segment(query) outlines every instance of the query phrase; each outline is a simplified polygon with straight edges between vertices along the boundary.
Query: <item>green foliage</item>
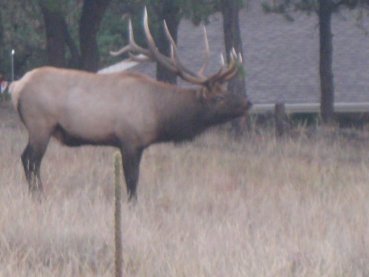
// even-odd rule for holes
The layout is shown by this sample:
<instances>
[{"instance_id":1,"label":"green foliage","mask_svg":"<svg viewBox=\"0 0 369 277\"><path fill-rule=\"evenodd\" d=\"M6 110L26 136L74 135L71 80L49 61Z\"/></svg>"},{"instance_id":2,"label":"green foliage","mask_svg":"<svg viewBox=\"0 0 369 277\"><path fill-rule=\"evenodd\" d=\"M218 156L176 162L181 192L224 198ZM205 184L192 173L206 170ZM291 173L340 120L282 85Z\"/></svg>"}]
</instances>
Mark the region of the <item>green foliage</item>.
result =
<instances>
[{"instance_id":1,"label":"green foliage","mask_svg":"<svg viewBox=\"0 0 369 277\"><path fill-rule=\"evenodd\" d=\"M219 0L126 0L126 6L130 11L132 13L141 15L141 11L143 10L144 6L147 6L150 11L151 9L152 17L153 21L155 21L155 15L158 14L161 9L165 8L165 6L170 5L179 7L180 11L178 16L182 18L183 17L190 19L196 24L198 24L203 21L206 22L209 16L219 9ZM244 0L239 0L242 2Z\"/></svg>"},{"instance_id":2,"label":"green foliage","mask_svg":"<svg viewBox=\"0 0 369 277\"><path fill-rule=\"evenodd\" d=\"M247 74L246 70L243 64L242 63L238 63L238 74L239 78L245 78Z\"/></svg>"},{"instance_id":3,"label":"green foliage","mask_svg":"<svg viewBox=\"0 0 369 277\"><path fill-rule=\"evenodd\" d=\"M201 22L208 22L208 17L216 11L217 11L219 4L218 6L218 1L200 0L199 1L193 0L179 0L181 3L182 10L183 12L183 16L192 20L194 24L198 24Z\"/></svg>"},{"instance_id":4,"label":"green foliage","mask_svg":"<svg viewBox=\"0 0 369 277\"><path fill-rule=\"evenodd\" d=\"M44 57L43 53L45 48L43 33L42 19L40 11L37 6L31 1L8 1L2 0L0 3L0 11L2 22L3 33L0 50L0 71L6 78L10 79L10 54L12 49L16 50L14 58L16 70L16 75L22 74L28 68L32 65L36 65L41 64Z\"/></svg>"},{"instance_id":5,"label":"green foliage","mask_svg":"<svg viewBox=\"0 0 369 277\"><path fill-rule=\"evenodd\" d=\"M280 1L274 1L271 3L267 1L262 1L262 6L263 10L267 13L278 13L283 15L288 20L294 20L292 14L293 12L300 11L309 14L313 13L317 13L319 8L319 0L284 0ZM342 8L354 9L355 8L368 8L368 0L342 0L338 1L332 0L324 0L327 1L332 12L338 12Z\"/></svg>"},{"instance_id":6,"label":"green foliage","mask_svg":"<svg viewBox=\"0 0 369 277\"><path fill-rule=\"evenodd\" d=\"M262 2L262 5L261 3L264 12L267 13L277 13L283 15L287 21L294 21L294 19L289 10L287 5L281 4L274 4L272 5L266 2Z\"/></svg>"},{"instance_id":7,"label":"green foliage","mask_svg":"<svg viewBox=\"0 0 369 277\"><path fill-rule=\"evenodd\" d=\"M10 93L9 95L8 91L7 91L3 93L0 93L0 103L2 102L9 101L10 99Z\"/></svg>"},{"instance_id":8,"label":"green foliage","mask_svg":"<svg viewBox=\"0 0 369 277\"><path fill-rule=\"evenodd\" d=\"M83 1L69 0L62 0L58 1L52 0L0 0L0 72L8 79L10 79L10 53L13 48L15 52L14 60L15 64L15 76L19 77L32 68L40 66L46 63L46 40L44 23L40 5L45 5L49 10L62 13L65 18L70 36L79 49L78 41L79 23ZM137 41L141 44L146 44L143 38L142 23L142 17L143 7L147 6L149 10L150 24L154 34L162 27L162 20L157 16L166 6L171 5L179 8L178 18L185 17L192 20L196 24L203 22L207 22L208 17L213 13L219 9L219 0L127 0L123 1L119 0L113 0L107 10L102 22L98 35L98 44L100 51L102 67L117 60L109 55L110 50L119 48L126 43L127 33L127 21L122 18L123 13L131 15L134 22L134 30ZM67 58L71 55L67 52Z\"/></svg>"},{"instance_id":9,"label":"green foliage","mask_svg":"<svg viewBox=\"0 0 369 277\"><path fill-rule=\"evenodd\" d=\"M119 1L114 1L107 10L106 15L103 19L101 24L100 29L98 36L98 44L100 52L101 57L100 62L102 66L108 65L114 62L116 62L116 58L111 56L110 53L111 50L115 50L121 47L126 43L127 21L122 19L122 15L124 11L118 4Z\"/></svg>"},{"instance_id":10,"label":"green foliage","mask_svg":"<svg viewBox=\"0 0 369 277\"><path fill-rule=\"evenodd\" d=\"M40 5L45 7L51 12L63 12L64 9L66 4L68 4L64 1L46 0L38 0Z\"/></svg>"}]
</instances>

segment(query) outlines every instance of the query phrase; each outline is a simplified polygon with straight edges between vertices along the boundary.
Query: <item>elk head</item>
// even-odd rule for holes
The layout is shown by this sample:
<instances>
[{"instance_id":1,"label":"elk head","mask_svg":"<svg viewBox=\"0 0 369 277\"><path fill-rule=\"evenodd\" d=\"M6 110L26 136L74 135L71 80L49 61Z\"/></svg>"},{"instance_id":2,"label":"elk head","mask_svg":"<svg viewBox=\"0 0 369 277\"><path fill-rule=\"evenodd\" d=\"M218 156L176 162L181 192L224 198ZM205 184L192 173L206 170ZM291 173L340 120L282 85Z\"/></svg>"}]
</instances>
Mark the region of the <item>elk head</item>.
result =
<instances>
[{"instance_id":1,"label":"elk head","mask_svg":"<svg viewBox=\"0 0 369 277\"><path fill-rule=\"evenodd\" d=\"M148 48L144 48L138 45L134 38L131 18L128 23L129 39L129 44L117 51L112 51L111 55L116 56L127 53L131 60L138 62L144 62L150 60L155 61L168 70L174 73L186 82L201 86L197 90L197 95L202 103L204 108L209 113L207 115L209 123L218 124L243 115L252 105L245 95L238 94L229 92L227 83L238 74L242 61L242 56L233 49L229 54L230 60L229 64L225 65L223 56L221 55L222 65L218 72L210 76L205 76L204 73L209 62L210 54L208 38L205 26L204 27L205 55L204 63L197 73L196 73L185 67L179 58L176 44L164 20L164 27L165 35L169 42L171 51L170 57L166 56L159 52L149 28L147 10L145 6L143 22Z\"/></svg>"}]
</instances>

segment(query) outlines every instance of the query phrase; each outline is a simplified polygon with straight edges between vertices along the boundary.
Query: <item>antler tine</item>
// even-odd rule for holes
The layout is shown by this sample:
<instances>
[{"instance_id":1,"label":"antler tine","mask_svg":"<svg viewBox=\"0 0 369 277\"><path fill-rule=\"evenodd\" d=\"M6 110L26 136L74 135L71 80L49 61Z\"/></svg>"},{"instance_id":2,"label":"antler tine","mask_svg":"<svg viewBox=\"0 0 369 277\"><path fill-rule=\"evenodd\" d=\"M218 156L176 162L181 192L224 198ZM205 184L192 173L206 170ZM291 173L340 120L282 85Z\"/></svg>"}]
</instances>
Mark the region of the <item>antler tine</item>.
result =
<instances>
[{"instance_id":1,"label":"antler tine","mask_svg":"<svg viewBox=\"0 0 369 277\"><path fill-rule=\"evenodd\" d=\"M128 52L129 58L131 60L139 63L146 62L150 61L151 59L151 58L145 55L139 55L141 54L136 55L132 54L133 53Z\"/></svg>"},{"instance_id":2,"label":"antler tine","mask_svg":"<svg viewBox=\"0 0 369 277\"><path fill-rule=\"evenodd\" d=\"M129 17L128 23L129 41L128 45L124 46L124 47L117 51L110 51L110 54L113 56L117 56L121 55L125 53L133 52L140 53L148 57L149 59L151 55L149 51L139 46L135 41L133 31L132 22L130 18ZM133 57L137 55L130 54L130 56L133 60L134 59Z\"/></svg>"},{"instance_id":3,"label":"antler tine","mask_svg":"<svg viewBox=\"0 0 369 277\"><path fill-rule=\"evenodd\" d=\"M201 77L200 77L196 74L184 66L180 60L179 57L176 44L172 36L171 35L168 27L165 20L164 19L163 23L165 34L171 46L171 59L172 61L178 69L178 70L186 73L190 75L195 78L203 78Z\"/></svg>"},{"instance_id":4,"label":"antler tine","mask_svg":"<svg viewBox=\"0 0 369 277\"><path fill-rule=\"evenodd\" d=\"M210 50L209 43L207 35L207 31L205 25L203 25L204 38L205 46L205 60L203 65L200 69L198 73L200 76L204 77L204 73L209 62L210 56Z\"/></svg>"},{"instance_id":5,"label":"antler tine","mask_svg":"<svg viewBox=\"0 0 369 277\"><path fill-rule=\"evenodd\" d=\"M131 42L134 41L132 26L132 23L130 17L128 22L129 40L129 44L125 46L117 51L110 51L110 55L114 56L118 56L122 54L126 53L130 51L132 51L132 47Z\"/></svg>"},{"instance_id":6,"label":"antler tine","mask_svg":"<svg viewBox=\"0 0 369 277\"><path fill-rule=\"evenodd\" d=\"M157 47L156 46L154 39L149 28L147 8L145 6L144 11L144 30L147 41L148 46L153 58L168 69L174 72L178 71L176 67L172 64L170 59L164 55L159 52Z\"/></svg>"},{"instance_id":7,"label":"antler tine","mask_svg":"<svg viewBox=\"0 0 369 277\"><path fill-rule=\"evenodd\" d=\"M243 58L241 53L239 51L238 56L238 60L241 65L243 62Z\"/></svg>"},{"instance_id":8,"label":"antler tine","mask_svg":"<svg viewBox=\"0 0 369 277\"><path fill-rule=\"evenodd\" d=\"M230 52L230 59L231 61L237 59L238 56L234 47L233 46Z\"/></svg>"},{"instance_id":9,"label":"antler tine","mask_svg":"<svg viewBox=\"0 0 369 277\"><path fill-rule=\"evenodd\" d=\"M179 61L177 52L177 48L174 40L170 33L170 32L165 20L164 19L163 24L165 33L168 40L170 44L171 54L171 58L172 62L178 66L178 61ZM180 62L179 65L181 65Z\"/></svg>"},{"instance_id":10,"label":"antler tine","mask_svg":"<svg viewBox=\"0 0 369 277\"><path fill-rule=\"evenodd\" d=\"M225 81L227 81L234 77L238 72L239 68L238 65L239 63L238 56L235 51L234 48L231 53L230 62L227 69L221 74L220 74L219 78Z\"/></svg>"},{"instance_id":11,"label":"antler tine","mask_svg":"<svg viewBox=\"0 0 369 277\"><path fill-rule=\"evenodd\" d=\"M225 62L223 54L221 52L220 57L220 61L223 68L225 66Z\"/></svg>"},{"instance_id":12,"label":"antler tine","mask_svg":"<svg viewBox=\"0 0 369 277\"><path fill-rule=\"evenodd\" d=\"M144 29L145 33L149 48L154 52L158 51L154 40L149 28L148 19L148 14L146 6L144 8L144 15L143 19L144 25Z\"/></svg>"},{"instance_id":13,"label":"antler tine","mask_svg":"<svg viewBox=\"0 0 369 277\"><path fill-rule=\"evenodd\" d=\"M239 68L238 67L238 63L240 63L239 56L240 58L240 56L236 54L235 48L231 48L233 49L229 52L229 57L230 61L228 65L225 64L224 58L223 54L220 54L220 56L222 67L219 71L210 77L209 79L214 80L218 80L227 81L234 77L237 73Z\"/></svg>"}]
</instances>

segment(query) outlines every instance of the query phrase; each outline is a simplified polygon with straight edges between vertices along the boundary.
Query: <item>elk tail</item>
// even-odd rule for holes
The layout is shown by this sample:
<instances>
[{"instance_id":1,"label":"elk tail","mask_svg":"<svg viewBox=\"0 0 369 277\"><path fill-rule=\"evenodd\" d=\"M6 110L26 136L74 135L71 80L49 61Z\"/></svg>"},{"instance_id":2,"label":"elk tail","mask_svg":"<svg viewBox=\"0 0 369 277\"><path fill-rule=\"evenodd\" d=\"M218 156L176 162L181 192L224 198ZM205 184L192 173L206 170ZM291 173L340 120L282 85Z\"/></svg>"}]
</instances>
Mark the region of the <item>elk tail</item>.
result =
<instances>
[{"instance_id":1,"label":"elk tail","mask_svg":"<svg viewBox=\"0 0 369 277\"><path fill-rule=\"evenodd\" d=\"M19 112L19 100L21 88L20 86L20 82L18 81L12 81L8 86L8 91L10 95L13 106L16 111Z\"/></svg>"}]
</instances>

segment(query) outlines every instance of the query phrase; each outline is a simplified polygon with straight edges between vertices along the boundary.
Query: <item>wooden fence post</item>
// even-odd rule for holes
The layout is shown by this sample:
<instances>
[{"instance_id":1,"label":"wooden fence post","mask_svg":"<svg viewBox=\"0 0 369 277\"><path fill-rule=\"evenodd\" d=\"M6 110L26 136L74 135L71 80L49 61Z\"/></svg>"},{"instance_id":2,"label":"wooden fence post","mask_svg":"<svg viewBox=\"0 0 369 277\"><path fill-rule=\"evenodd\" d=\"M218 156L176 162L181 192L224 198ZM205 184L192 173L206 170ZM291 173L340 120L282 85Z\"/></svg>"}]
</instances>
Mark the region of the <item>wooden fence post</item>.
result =
<instances>
[{"instance_id":1,"label":"wooden fence post","mask_svg":"<svg viewBox=\"0 0 369 277\"><path fill-rule=\"evenodd\" d=\"M114 219L115 241L115 277L123 277L123 273L122 266L123 262L122 253L122 243L121 220L121 176L120 171L121 173L122 165L121 155L118 151L114 156L114 164L115 186L115 200Z\"/></svg>"},{"instance_id":2,"label":"wooden fence post","mask_svg":"<svg viewBox=\"0 0 369 277\"><path fill-rule=\"evenodd\" d=\"M285 104L282 102L277 102L275 105L274 113L275 123L275 134L277 138L283 137L289 130L290 126L289 122L288 117L286 114L285 108Z\"/></svg>"}]
</instances>

